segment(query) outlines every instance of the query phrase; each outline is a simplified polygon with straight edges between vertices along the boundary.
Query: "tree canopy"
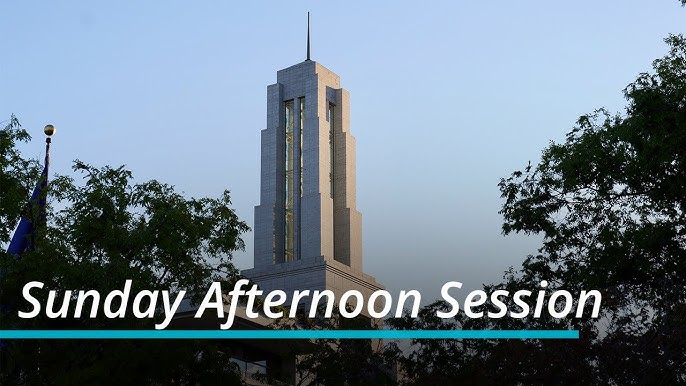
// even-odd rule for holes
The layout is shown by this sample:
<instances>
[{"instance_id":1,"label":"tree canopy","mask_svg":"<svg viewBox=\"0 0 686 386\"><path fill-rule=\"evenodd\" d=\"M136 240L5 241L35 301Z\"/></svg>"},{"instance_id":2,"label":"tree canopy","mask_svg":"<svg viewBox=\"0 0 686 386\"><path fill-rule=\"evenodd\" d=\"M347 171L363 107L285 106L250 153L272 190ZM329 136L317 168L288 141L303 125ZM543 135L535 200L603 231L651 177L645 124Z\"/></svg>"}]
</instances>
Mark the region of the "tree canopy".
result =
<instances>
[{"instance_id":1,"label":"tree canopy","mask_svg":"<svg viewBox=\"0 0 686 386\"><path fill-rule=\"evenodd\" d=\"M42 281L47 289L62 291L77 289L98 291L103 294L122 287L127 279L133 279L133 290L171 289L203 294L211 281L234 281L238 273L231 263L232 252L245 248L240 235L249 229L231 207L229 192L225 191L219 198L185 198L171 186L154 180L136 183L131 172L122 167L97 167L75 160L74 171L84 177L80 184L73 177L59 176L49 183L47 222L37 229L35 246L18 257L0 251L0 299L3 307L0 322L4 329L152 329L154 321L142 319L79 318L49 319L44 315L29 319L17 319L17 312L27 307L20 290L28 281ZM239 382L238 372L224 349L209 341L28 341L8 340L0 350L0 383L41 384L147 384L227 382ZM31 216L33 211L27 208L28 194L38 178L38 163L22 157L16 145L31 138L13 116L9 123L0 132L0 179L2 183L0 207L0 241L6 243L20 215ZM44 304L47 291L33 294Z\"/></svg>"},{"instance_id":2,"label":"tree canopy","mask_svg":"<svg viewBox=\"0 0 686 386\"><path fill-rule=\"evenodd\" d=\"M668 55L653 62L653 72L642 73L624 91L628 104L624 113L612 115L603 109L581 117L563 144L553 143L544 150L540 164L514 173L499 183L503 198L504 233L523 232L543 235L543 244L538 255L528 257L524 265L525 274L547 278L564 287L602 289L604 301L603 325L587 363L595 363L600 376L607 381L621 383L655 381L677 383L686 381L686 336L683 328L686 321L686 106L686 41L683 36L671 35L666 40L670 48Z\"/></svg>"},{"instance_id":3,"label":"tree canopy","mask_svg":"<svg viewBox=\"0 0 686 386\"><path fill-rule=\"evenodd\" d=\"M499 186L504 202L501 210L504 234L521 233L543 236L539 252L526 258L520 270L508 272L503 282L486 288L534 289L542 279L548 281L551 289L584 290L599 289L603 300L600 319L472 319L438 320L432 311L446 306L440 302L428 306L418 319L407 318L388 321L394 328L409 329L439 328L518 329L579 329L581 338L575 341L539 341L531 340L464 342L413 340L416 350L408 355L398 355L398 360L409 373L404 383L414 385L429 384L438 378L443 383L571 384L590 383L615 384L678 384L686 382L686 38L672 35L665 39L670 48L667 55L653 62L653 71L640 74L624 91L628 104L624 113L612 114L603 108L581 117L562 143L552 143L543 150L541 161L500 180Z\"/></svg>"}]
</instances>

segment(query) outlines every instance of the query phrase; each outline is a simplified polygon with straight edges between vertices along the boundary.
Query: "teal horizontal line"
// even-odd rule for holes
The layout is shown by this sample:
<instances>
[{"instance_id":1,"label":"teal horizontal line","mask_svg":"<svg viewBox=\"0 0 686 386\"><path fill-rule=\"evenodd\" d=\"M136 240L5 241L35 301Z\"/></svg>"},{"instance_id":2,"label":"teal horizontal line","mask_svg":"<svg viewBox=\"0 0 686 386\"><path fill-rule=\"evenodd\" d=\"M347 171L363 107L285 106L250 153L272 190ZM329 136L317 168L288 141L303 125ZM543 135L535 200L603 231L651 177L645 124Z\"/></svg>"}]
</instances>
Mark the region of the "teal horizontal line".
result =
<instances>
[{"instance_id":1,"label":"teal horizontal line","mask_svg":"<svg viewBox=\"0 0 686 386\"><path fill-rule=\"evenodd\" d=\"M0 330L0 339L579 339L579 330Z\"/></svg>"}]
</instances>

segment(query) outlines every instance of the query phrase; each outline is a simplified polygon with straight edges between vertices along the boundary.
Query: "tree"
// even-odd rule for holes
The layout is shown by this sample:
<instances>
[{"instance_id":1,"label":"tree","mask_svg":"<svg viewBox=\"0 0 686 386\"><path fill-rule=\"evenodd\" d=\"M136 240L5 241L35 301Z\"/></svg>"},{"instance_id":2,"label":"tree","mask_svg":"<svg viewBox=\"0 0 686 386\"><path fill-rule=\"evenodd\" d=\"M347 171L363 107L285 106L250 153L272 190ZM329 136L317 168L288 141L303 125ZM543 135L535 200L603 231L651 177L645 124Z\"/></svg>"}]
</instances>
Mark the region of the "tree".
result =
<instances>
[{"instance_id":1,"label":"tree","mask_svg":"<svg viewBox=\"0 0 686 386\"><path fill-rule=\"evenodd\" d=\"M449 383L472 378L472 383L543 383L568 384L591 383L614 384L686 384L686 38L672 35L665 39L670 48L667 55L653 62L654 72L642 74L623 91L629 103L624 113L613 115L603 109L581 116L564 143L552 143L543 150L541 161L500 181L499 188L505 201L500 212L504 218L504 234L519 233L541 235L543 240L538 254L527 257L519 271L508 272L503 283L487 287L487 293L499 288L535 288L542 279L551 283L549 289L563 288L573 291L600 289L603 297L600 319L490 319L456 320L453 327L466 328L550 329L573 328L580 330L581 339L574 341L488 341L472 344L463 343L462 354L447 362L443 360L453 348L445 342L414 341L420 349L406 358L405 368L419 367L425 376L409 378L407 384L421 384L433 374L449 374ZM414 320L389 321L396 328L425 328L432 325L431 311Z\"/></svg>"},{"instance_id":2,"label":"tree","mask_svg":"<svg viewBox=\"0 0 686 386\"><path fill-rule=\"evenodd\" d=\"M291 346L291 355L296 358L295 371L296 386L335 385L355 386L374 385L396 385L395 378L392 373L395 363L395 351L388 348L380 340L360 339L317 339L294 342ZM287 317L289 313L287 307L283 308L284 316L274 321L271 327L282 330L300 329L311 330L366 330L380 328L372 320L364 316L349 319L342 316L338 306L332 306L331 317L309 318L303 311L299 311L295 320ZM278 378L266 374L253 376L256 380L269 384L280 384ZM326 307L322 304L318 309L317 315L324 315ZM353 309L348 305L348 312Z\"/></svg>"},{"instance_id":3,"label":"tree","mask_svg":"<svg viewBox=\"0 0 686 386\"><path fill-rule=\"evenodd\" d=\"M567 286L602 288L604 293L604 317L609 325L596 343L602 378L619 383L660 381L670 383L686 382L686 337L684 333L686 292L686 145L686 41L683 36L670 36L666 40L670 47L669 54L653 63L654 73L643 73L624 90L629 103L625 114L612 116L604 110L580 118L577 126L568 136L565 144L550 144L537 168L528 168L501 182L501 191L506 201L502 211L505 218L504 232L541 233L544 237L541 253L528 259L524 268L534 271L544 268L551 277Z\"/></svg>"},{"instance_id":4,"label":"tree","mask_svg":"<svg viewBox=\"0 0 686 386\"><path fill-rule=\"evenodd\" d=\"M14 228L23 212L27 200L30 194L30 190L35 183L40 172L38 164L35 160L28 160L23 158L15 145L18 142L27 141L30 137L26 131L22 129L18 119L13 114L9 120L1 123L7 123L4 127L0 129L0 241L3 244L9 242Z\"/></svg>"},{"instance_id":5,"label":"tree","mask_svg":"<svg viewBox=\"0 0 686 386\"><path fill-rule=\"evenodd\" d=\"M604 318L608 324L603 336L595 343L603 379L617 382L659 380L673 383L686 382L686 338L684 334L686 290L686 41L683 36L670 36L665 40L670 46L669 54L653 63L655 73L643 73L624 90L629 103L625 114L612 116L603 110L581 117L564 144L552 144L545 149L540 163L501 181L501 191L506 201L501 212L505 217L504 232L542 233L544 240L539 255L529 257L523 266L526 271L542 273L567 287L604 289Z\"/></svg>"},{"instance_id":6,"label":"tree","mask_svg":"<svg viewBox=\"0 0 686 386\"><path fill-rule=\"evenodd\" d=\"M5 311L0 314L0 324L5 329L154 329L152 320L129 318L114 320L105 318L101 310L96 318L47 319L44 313L33 319L19 319L16 312L28 307L21 295L21 288L29 281L43 281L46 291L34 293L45 306L47 290L96 290L103 294L122 287L127 279L133 280L132 293L145 289L176 290L185 289L188 293L202 295L212 281L234 281L238 273L231 263L232 252L245 248L240 235L250 228L235 215L227 190L218 198L186 199L171 186L155 181L134 183L132 173L122 167L95 167L76 160L73 169L84 176L84 184L78 184L70 177L59 177L50 182L48 198L55 205L47 209L47 225L37 231L35 247L19 257L0 252L0 298ZM41 384L144 384L240 382L239 374L224 347L212 341L56 341L11 341L3 342L0 364L0 383ZM2 132L2 155L0 159L2 188L0 240L6 242L13 225L25 210L30 185L24 182L36 177L36 163L22 158L16 147L17 141L28 141L29 137L14 117Z\"/></svg>"},{"instance_id":7,"label":"tree","mask_svg":"<svg viewBox=\"0 0 686 386\"><path fill-rule=\"evenodd\" d=\"M403 372L402 384L409 385L444 385L453 383L457 380L463 384L478 384L483 381L478 374L478 369L468 369L468 362L473 358L475 341L447 339L411 339L412 350L405 354L397 346L391 345L387 348L388 355L393 355ZM465 328L466 319L459 315L452 319L442 319L437 316L436 311L447 311L449 305L444 301L438 301L421 308L416 318L411 317L407 311L400 319L389 319L387 323L394 329L405 330L457 330Z\"/></svg>"}]
</instances>

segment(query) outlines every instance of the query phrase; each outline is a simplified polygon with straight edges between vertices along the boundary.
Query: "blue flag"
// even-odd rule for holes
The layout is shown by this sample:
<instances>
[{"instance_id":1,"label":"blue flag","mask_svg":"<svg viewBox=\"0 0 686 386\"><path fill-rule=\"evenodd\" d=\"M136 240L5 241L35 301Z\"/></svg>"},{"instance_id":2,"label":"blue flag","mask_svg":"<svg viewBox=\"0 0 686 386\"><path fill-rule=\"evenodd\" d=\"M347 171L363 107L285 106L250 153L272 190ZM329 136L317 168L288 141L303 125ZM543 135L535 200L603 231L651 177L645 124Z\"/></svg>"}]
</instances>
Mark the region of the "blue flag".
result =
<instances>
[{"instance_id":1,"label":"blue flag","mask_svg":"<svg viewBox=\"0 0 686 386\"><path fill-rule=\"evenodd\" d=\"M38 216L33 220L37 223L32 222L27 216L22 216L19 224L14 233L6 253L20 256L28 249L32 247L34 240L37 226L46 219L46 197L45 192L47 185L48 179L49 157L46 153L46 162L40 179L33 192L29 202L30 209L33 209L34 205L38 205Z\"/></svg>"},{"instance_id":2,"label":"blue flag","mask_svg":"<svg viewBox=\"0 0 686 386\"><path fill-rule=\"evenodd\" d=\"M38 214L32 223L26 215L22 217L18 226L14 233L6 252L15 255L19 257L28 249L32 248L35 238L37 228L46 218L46 191L48 179L49 159L49 154L51 139L46 137L46 148L45 165L42 173L29 201L29 215L33 213L34 206L38 205ZM4 304L0 304L0 312L4 313L8 312L8 307ZM0 351L6 350L8 345L0 339ZM0 279L2 279L2 272L0 272Z\"/></svg>"}]
</instances>

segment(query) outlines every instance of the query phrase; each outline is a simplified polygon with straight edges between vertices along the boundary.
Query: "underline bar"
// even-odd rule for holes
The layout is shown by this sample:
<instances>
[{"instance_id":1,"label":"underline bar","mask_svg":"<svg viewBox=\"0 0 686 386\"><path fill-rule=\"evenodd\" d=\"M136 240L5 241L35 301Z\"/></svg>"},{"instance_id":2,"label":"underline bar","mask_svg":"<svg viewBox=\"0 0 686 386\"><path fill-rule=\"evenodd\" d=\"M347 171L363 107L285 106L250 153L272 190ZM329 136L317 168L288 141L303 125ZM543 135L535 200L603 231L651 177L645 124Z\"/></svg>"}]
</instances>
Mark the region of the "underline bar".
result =
<instances>
[{"instance_id":1,"label":"underline bar","mask_svg":"<svg viewBox=\"0 0 686 386\"><path fill-rule=\"evenodd\" d=\"M574 330L0 330L0 339L579 339L579 330Z\"/></svg>"}]
</instances>

